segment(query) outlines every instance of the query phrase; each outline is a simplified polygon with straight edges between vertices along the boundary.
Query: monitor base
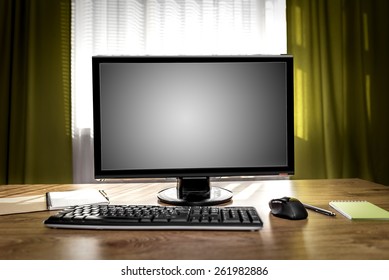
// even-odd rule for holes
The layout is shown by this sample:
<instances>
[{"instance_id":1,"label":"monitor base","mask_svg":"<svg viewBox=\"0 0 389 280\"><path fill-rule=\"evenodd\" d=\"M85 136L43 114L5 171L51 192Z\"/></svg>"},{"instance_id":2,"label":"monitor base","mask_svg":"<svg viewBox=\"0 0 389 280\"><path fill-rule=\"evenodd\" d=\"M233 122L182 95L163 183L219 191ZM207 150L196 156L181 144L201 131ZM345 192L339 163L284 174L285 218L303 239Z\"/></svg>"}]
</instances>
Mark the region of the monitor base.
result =
<instances>
[{"instance_id":1,"label":"monitor base","mask_svg":"<svg viewBox=\"0 0 389 280\"><path fill-rule=\"evenodd\" d=\"M178 197L178 191L176 187L172 187L160 191L158 194L158 198L160 202L175 205L206 206L221 204L225 203L230 201L234 193L226 189L218 187L210 187L210 197L205 199L194 201L190 201Z\"/></svg>"}]
</instances>

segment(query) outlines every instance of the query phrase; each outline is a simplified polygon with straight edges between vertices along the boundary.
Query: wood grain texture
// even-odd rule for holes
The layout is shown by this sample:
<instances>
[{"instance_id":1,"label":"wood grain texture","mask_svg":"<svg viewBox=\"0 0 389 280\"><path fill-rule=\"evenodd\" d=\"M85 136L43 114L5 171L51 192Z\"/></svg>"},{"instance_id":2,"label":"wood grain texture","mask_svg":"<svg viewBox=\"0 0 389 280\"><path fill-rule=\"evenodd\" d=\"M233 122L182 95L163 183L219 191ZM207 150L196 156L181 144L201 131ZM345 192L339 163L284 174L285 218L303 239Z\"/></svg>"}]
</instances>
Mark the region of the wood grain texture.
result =
<instances>
[{"instance_id":1,"label":"wood grain texture","mask_svg":"<svg viewBox=\"0 0 389 280\"><path fill-rule=\"evenodd\" d=\"M276 218L269 214L268 203L270 199L285 196L293 196L306 203L328 209L329 200L367 200L389 211L389 187L384 186L358 179L341 179L339 180L299 180L223 182L214 183L234 191L234 201L228 205L250 205L255 206L264 222L263 230L255 232L201 231L129 231L50 229L43 225L44 220L56 211L48 211L0 216L0 259L182 259L358 259L389 259L389 221L351 221L339 214L335 218L311 212L307 220L293 221ZM158 204L156 196L157 191L172 185L172 183L119 183L115 184L72 185L10 185L0 186L0 197L10 197L42 194L48 191L73 190L84 188L104 189L111 199L111 203L144 204Z\"/></svg>"}]
</instances>

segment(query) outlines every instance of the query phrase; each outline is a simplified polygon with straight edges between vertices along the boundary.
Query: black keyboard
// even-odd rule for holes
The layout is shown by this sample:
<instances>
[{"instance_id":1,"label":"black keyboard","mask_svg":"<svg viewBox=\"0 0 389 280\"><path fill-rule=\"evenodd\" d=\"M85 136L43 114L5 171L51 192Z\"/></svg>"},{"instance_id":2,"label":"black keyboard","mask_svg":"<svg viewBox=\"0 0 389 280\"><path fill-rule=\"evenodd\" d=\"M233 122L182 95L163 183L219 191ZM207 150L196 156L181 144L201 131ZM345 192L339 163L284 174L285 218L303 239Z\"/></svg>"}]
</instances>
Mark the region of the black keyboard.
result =
<instances>
[{"instance_id":1,"label":"black keyboard","mask_svg":"<svg viewBox=\"0 0 389 280\"><path fill-rule=\"evenodd\" d=\"M79 206L69 207L48 218L44 223L47 227L56 228L97 229L114 229L137 230L149 230L153 229L158 230L259 230L263 224L255 208L253 207L225 207L203 206L161 206L139 205L85 205Z\"/></svg>"}]
</instances>

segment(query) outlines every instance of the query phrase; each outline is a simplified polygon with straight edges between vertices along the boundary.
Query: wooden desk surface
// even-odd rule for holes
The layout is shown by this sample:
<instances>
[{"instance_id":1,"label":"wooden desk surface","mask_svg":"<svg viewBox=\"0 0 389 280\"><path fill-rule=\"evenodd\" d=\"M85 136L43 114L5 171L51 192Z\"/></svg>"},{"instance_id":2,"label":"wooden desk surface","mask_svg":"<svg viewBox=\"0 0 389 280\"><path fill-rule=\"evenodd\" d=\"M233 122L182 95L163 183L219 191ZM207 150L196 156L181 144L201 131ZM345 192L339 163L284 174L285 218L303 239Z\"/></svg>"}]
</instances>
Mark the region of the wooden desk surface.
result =
<instances>
[{"instance_id":1,"label":"wooden desk surface","mask_svg":"<svg viewBox=\"0 0 389 280\"><path fill-rule=\"evenodd\" d=\"M341 180L300 180L225 182L216 184L234 191L233 205L255 205L264 223L263 229L257 232L199 231L119 231L52 229L44 227L43 220L56 211L48 211L0 216L0 259L182 259L357 259L389 259L389 221L351 221L339 214L335 218L311 212L307 220L293 221L276 218L269 214L268 203L270 199L285 196L294 196L306 203L328 209L329 200L367 200L389 210L389 187L380 185L357 179L343 179ZM158 204L156 194L159 189L168 187L172 183L133 183L129 184L63 185L14 185L0 186L0 197L8 197L43 194L48 191L71 190L83 188L91 188L104 189L111 199L112 203L145 204Z\"/></svg>"}]
</instances>

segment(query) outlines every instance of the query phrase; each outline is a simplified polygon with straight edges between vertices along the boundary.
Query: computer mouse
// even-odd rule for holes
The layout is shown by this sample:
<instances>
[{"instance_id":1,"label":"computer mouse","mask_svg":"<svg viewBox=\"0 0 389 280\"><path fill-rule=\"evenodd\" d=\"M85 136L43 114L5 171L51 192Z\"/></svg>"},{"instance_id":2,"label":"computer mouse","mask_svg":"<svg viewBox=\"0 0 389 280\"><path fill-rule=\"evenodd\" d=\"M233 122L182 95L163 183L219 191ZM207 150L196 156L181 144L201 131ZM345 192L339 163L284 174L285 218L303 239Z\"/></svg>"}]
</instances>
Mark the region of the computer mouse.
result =
<instances>
[{"instance_id":1,"label":"computer mouse","mask_svg":"<svg viewBox=\"0 0 389 280\"><path fill-rule=\"evenodd\" d=\"M290 197L285 197L277 199L273 199L269 202L269 206L273 215L277 217L293 220L299 220L306 219L308 215L308 213L304 206L298 199Z\"/></svg>"}]
</instances>

